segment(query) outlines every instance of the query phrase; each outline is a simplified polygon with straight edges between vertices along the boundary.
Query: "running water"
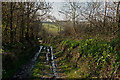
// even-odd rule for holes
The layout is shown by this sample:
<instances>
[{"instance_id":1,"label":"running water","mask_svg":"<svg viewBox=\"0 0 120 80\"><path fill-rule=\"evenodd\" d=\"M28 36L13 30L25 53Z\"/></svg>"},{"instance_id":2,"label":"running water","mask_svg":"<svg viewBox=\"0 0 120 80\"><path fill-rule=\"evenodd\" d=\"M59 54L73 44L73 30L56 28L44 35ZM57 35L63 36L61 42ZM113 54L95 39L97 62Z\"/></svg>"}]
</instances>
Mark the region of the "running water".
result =
<instances>
[{"instance_id":1,"label":"running water","mask_svg":"<svg viewBox=\"0 0 120 80\"><path fill-rule=\"evenodd\" d=\"M52 68L54 77L55 80L57 76L55 64L53 58L53 51L52 46L50 46L51 52L50 51L51 55L51 62L52 66L53 70Z\"/></svg>"},{"instance_id":2,"label":"running water","mask_svg":"<svg viewBox=\"0 0 120 80\"><path fill-rule=\"evenodd\" d=\"M41 45L39 51L35 54L33 58L20 68L17 72L18 73L15 73L14 77L13 75L13 80L14 78L17 79L23 79L30 78L32 74L32 71L34 67L37 62L37 59L40 53L42 54L45 54L43 53L42 53L42 49L45 50L47 50L47 52L44 52L46 53L44 57L46 56L46 61L44 65L48 64L50 68L50 71L52 71L52 74L49 73L48 76L51 75L53 75L52 79L56 80L57 75L56 70L55 63L53 57L53 50L52 46L48 47L42 46Z\"/></svg>"},{"instance_id":3,"label":"running water","mask_svg":"<svg viewBox=\"0 0 120 80\"><path fill-rule=\"evenodd\" d=\"M51 63L50 64L53 75L54 80L56 80L56 76L57 76L55 64L53 58L53 51L52 46L45 48L47 49L46 58L47 62ZM49 55L51 56L48 56Z\"/></svg>"},{"instance_id":4,"label":"running water","mask_svg":"<svg viewBox=\"0 0 120 80\"><path fill-rule=\"evenodd\" d=\"M39 56L39 55L41 51L43 46L40 46L40 48L38 52L39 53L36 53L33 59L32 60L32 61L36 61L38 56Z\"/></svg>"},{"instance_id":5,"label":"running water","mask_svg":"<svg viewBox=\"0 0 120 80\"><path fill-rule=\"evenodd\" d=\"M30 77L32 73L32 68L33 70L35 63L36 65L36 61L43 47L44 46L40 46L40 49L39 50L31 60L20 68L17 72L16 74L15 72L15 76L14 74L13 79L16 78L16 79L20 79L29 78Z\"/></svg>"},{"instance_id":6,"label":"running water","mask_svg":"<svg viewBox=\"0 0 120 80\"><path fill-rule=\"evenodd\" d=\"M49 60L48 56L49 52L49 48L47 48L46 59L48 63Z\"/></svg>"}]
</instances>

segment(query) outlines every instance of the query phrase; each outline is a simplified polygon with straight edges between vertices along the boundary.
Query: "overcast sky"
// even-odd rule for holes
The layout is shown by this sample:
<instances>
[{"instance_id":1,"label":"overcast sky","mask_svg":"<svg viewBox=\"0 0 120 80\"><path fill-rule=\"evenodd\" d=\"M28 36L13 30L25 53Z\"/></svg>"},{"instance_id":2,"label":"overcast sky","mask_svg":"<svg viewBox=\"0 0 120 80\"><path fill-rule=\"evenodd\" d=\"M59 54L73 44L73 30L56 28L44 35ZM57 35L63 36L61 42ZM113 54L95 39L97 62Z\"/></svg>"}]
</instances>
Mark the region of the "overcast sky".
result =
<instances>
[{"instance_id":1,"label":"overcast sky","mask_svg":"<svg viewBox=\"0 0 120 80\"><path fill-rule=\"evenodd\" d=\"M66 1L67 0L58 0L58 3L57 0L56 1L52 0L54 2L49 2L51 3L53 8L50 14L50 15L54 15L53 16L57 18L55 19L61 20L65 20L65 16L64 15L59 13L59 10L60 12L62 7L63 9L63 6ZM79 0L79 2L88 2L92 0L81 0L82 1ZM102 2L106 0L103 0L97 0L95 1L99 1ZM112 0L107 0L108 1L114 1ZM118 0L113 0L116 1ZM93 0L94 1L96 0ZM61 1L61 2L60 3L60 1Z\"/></svg>"},{"instance_id":2,"label":"overcast sky","mask_svg":"<svg viewBox=\"0 0 120 80\"><path fill-rule=\"evenodd\" d=\"M64 15L60 14L59 11L60 11L62 7L64 2L56 2L52 3L52 8L53 6L52 12L50 14L54 16L59 20L63 20L64 19Z\"/></svg>"},{"instance_id":3,"label":"overcast sky","mask_svg":"<svg viewBox=\"0 0 120 80\"><path fill-rule=\"evenodd\" d=\"M81 2L104 2L105 0L46 0L46 1L51 2L64 2L68 1ZM111 1L112 2L114 1L117 2L120 0L107 0L105 1L110 2Z\"/></svg>"}]
</instances>

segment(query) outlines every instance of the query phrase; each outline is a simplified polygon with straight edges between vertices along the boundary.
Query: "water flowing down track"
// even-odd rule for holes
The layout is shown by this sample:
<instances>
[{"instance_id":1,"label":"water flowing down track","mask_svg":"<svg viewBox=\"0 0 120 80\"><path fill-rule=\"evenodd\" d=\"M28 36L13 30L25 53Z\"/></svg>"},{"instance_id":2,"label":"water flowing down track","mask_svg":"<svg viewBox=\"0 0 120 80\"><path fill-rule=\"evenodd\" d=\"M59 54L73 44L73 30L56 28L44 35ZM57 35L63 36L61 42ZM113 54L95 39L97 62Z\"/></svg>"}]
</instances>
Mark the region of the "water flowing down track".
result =
<instances>
[{"instance_id":1,"label":"water flowing down track","mask_svg":"<svg viewBox=\"0 0 120 80\"><path fill-rule=\"evenodd\" d=\"M32 75L34 66L40 61L37 61L38 57L39 58L43 60L42 62L42 64L43 62L45 67L42 67L45 69L41 70L41 71L45 73L47 75L45 78L45 75L43 75L39 78L42 79L52 79L56 80L57 76L58 78L56 68L56 63L55 63L53 58L54 58L53 54L53 50L52 46L46 46L48 47L44 46L40 46L40 47L39 51L35 54L33 58L28 61L27 63L22 66L21 67L18 71L14 74L13 79L26 79L26 78L30 79ZM46 68L46 67L48 67L48 69Z\"/></svg>"},{"instance_id":2,"label":"water flowing down track","mask_svg":"<svg viewBox=\"0 0 120 80\"><path fill-rule=\"evenodd\" d=\"M50 59L51 62L50 64L52 65L52 72L53 72L53 75L55 80L57 76L57 73L56 73L56 67L55 67L55 64L53 59L53 49L52 46L50 46L50 54L51 56L50 57L51 59ZM48 51L49 54L49 49L46 50ZM45 58L48 59L48 58ZM47 57L49 57L47 56Z\"/></svg>"},{"instance_id":3,"label":"water flowing down track","mask_svg":"<svg viewBox=\"0 0 120 80\"><path fill-rule=\"evenodd\" d=\"M36 65L37 59L38 57L43 47L44 46L40 46L40 47L39 51L35 54L33 58L29 60L26 64L22 65L22 67L14 74L13 78L19 79L28 78L30 77L32 73L32 68L33 70L35 63Z\"/></svg>"}]
</instances>

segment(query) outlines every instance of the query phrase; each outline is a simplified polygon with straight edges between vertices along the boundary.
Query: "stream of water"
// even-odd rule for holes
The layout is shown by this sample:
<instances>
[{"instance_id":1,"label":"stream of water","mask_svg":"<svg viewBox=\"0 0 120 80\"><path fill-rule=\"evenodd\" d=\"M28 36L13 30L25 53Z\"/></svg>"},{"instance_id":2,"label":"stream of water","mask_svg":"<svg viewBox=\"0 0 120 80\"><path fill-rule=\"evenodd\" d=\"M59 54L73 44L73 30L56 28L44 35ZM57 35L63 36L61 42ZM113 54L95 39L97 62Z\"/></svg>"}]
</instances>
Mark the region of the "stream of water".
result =
<instances>
[{"instance_id":1,"label":"stream of water","mask_svg":"<svg viewBox=\"0 0 120 80\"><path fill-rule=\"evenodd\" d=\"M37 58L38 58L40 53L43 54L43 53L41 53L44 48L45 51L46 49L45 56L46 54L45 58L46 56L46 61L44 62L48 62L50 69L51 70L53 74L50 74L54 76L50 78L54 78L52 79L56 80L57 74L55 64L53 57L54 57L53 54L53 49L51 45L50 47L46 46L48 47L42 46L41 45L39 51L35 54L33 58L31 59L18 70L13 77L13 78L18 79L22 79L26 78L24 79L29 78L32 76L32 71L34 67L37 62ZM49 73L48 75L50 75Z\"/></svg>"},{"instance_id":2,"label":"stream of water","mask_svg":"<svg viewBox=\"0 0 120 80\"><path fill-rule=\"evenodd\" d=\"M40 46L40 48L38 52L34 55L34 57L25 64L14 74L13 78L19 79L28 78L30 77L32 73L32 69L33 69L35 64L36 64L37 59L43 47L44 46Z\"/></svg>"},{"instance_id":3,"label":"stream of water","mask_svg":"<svg viewBox=\"0 0 120 80\"><path fill-rule=\"evenodd\" d=\"M50 64L52 67L53 76L54 80L56 80L57 75L56 70L55 64L53 58L54 57L53 54L53 50L52 46L48 47L47 47L46 60L51 62L50 63ZM48 55L49 54L51 59L49 61Z\"/></svg>"}]
</instances>

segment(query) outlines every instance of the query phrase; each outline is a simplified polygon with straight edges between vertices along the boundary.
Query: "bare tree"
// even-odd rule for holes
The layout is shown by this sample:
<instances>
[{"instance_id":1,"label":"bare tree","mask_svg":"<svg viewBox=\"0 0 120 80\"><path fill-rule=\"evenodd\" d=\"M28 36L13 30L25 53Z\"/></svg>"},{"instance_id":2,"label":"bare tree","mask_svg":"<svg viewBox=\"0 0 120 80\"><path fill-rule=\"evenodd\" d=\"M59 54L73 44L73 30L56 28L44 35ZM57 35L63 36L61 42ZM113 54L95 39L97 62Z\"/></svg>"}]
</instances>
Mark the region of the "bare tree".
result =
<instances>
[{"instance_id":1,"label":"bare tree","mask_svg":"<svg viewBox=\"0 0 120 80\"><path fill-rule=\"evenodd\" d=\"M35 32L34 27L29 26L31 25L38 21L40 22L41 20L41 18L39 18L47 14L51 7L52 6L48 3L44 2L9 2L11 3L4 2L3 4L2 2L3 8L3 24L5 27L3 30L5 36L4 37L5 39L4 40L12 43L17 40L18 41L23 41L26 36L27 41L28 40L31 39L29 38L33 36ZM41 14L40 12L41 10ZM37 27L39 27L38 25ZM33 33L30 33L31 32Z\"/></svg>"},{"instance_id":2,"label":"bare tree","mask_svg":"<svg viewBox=\"0 0 120 80\"><path fill-rule=\"evenodd\" d=\"M72 23L73 31L77 38L76 24L77 20L78 16L79 18L79 13L80 7L81 9L80 3L74 2L68 2L63 6L64 8L60 11L59 12L65 15L68 20L72 21Z\"/></svg>"}]
</instances>

